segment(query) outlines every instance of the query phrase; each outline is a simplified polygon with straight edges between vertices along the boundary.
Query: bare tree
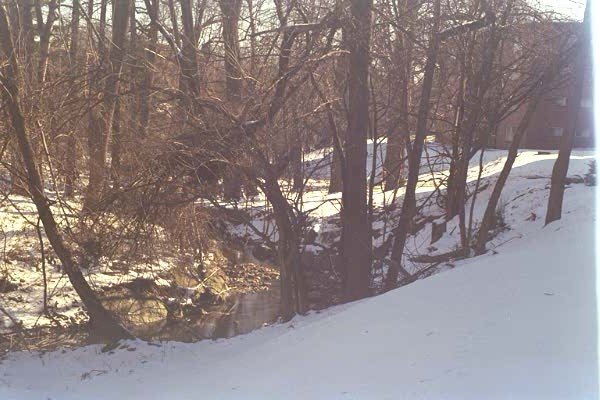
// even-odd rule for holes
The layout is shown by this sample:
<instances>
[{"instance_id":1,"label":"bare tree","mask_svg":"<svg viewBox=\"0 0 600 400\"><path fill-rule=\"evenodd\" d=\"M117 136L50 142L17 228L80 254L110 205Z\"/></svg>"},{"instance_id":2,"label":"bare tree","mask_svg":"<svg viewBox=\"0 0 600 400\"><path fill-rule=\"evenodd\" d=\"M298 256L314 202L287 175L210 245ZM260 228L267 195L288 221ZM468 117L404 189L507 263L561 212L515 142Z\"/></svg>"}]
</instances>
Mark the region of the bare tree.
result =
<instances>
[{"instance_id":1,"label":"bare tree","mask_svg":"<svg viewBox=\"0 0 600 400\"><path fill-rule=\"evenodd\" d=\"M391 262L386 279L386 290L392 289L396 287L399 273L402 267L402 257L409 228L416 209L416 189L425 137L427 133L428 118L430 110L430 99L439 49L440 13L440 0L436 0L433 4L433 19L422 86L415 136L408 159L408 179L399 222L394 231L394 242L392 247Z\"/></svg>"},{"instance_id":2,"label":"bare tree","mask_svg":"<svg viewBox=\"0 0 600 400\"><path fill-rule=\"evenodd\" d=\"M2 93L8 109L12 126L13 133L18 143L19 150L25 165L27 185L32 198L44 227L45 232L55 252L61 261L71 283L87 309L92 324L98 332L107 338L113 340L132 337L130 333L122 327L118 321L102 304L85 279L71 251L64 240L51 209L49 199L45 196L37 163L27 130L20 104L18 84L18 78L21 73L10 33L10 28L4 7L0 2L0 31L1 45L8 62L0 75Z\"/></svg>"},{"instance_id":3,"label":"bare tree","mask_svg":"<svg viewBox=\"0 0 600 400\"><path fill-rule=\"evenodd\" d=\"M388 136L385 159L383 167L384 173L384 190L392 190L402 186L402 169L405 157L404 156L405 144L409 137L410 127L409 120L410 98L410 89L412 85L413 48L414 46L413 39L396 27L394 31L395 38L391 52L391 64L393 69L392 82L397 82L399 91L392 94L397 98L393 108L395 114L392 118L394 125ZM416 16L417 0L405 0L400 3L402 7L394 7L397 13L394 27L404 23L409 26Z\"/></svg>"},{"instance_id":4,"label":"bare tree","mask_svg":"<svg viewBox=\"0 0 600 400\"><path fill-rule=\"evenodd\" d=\"M102 196L106 189L108 175L110 168L108 157L113 127L113 119L118 96L119 84L125 49L125 43L131 8L130 0L116 0L114 5L112 35L110 43L110 50L107 75L103 91L101 111L92 114L92 123L89 135L89 181L86 189L84 205L84 209L92 212L98 209Z\"/></svg>"},{"instance_id":5,"label":"bare tree","mask_svg":"<svg viewBox=\"0 0 600 400\"><path fill-rule=\"evenodd\" d=\"M568 171L569 161L574 139L576 133L578 116L582 98L586 64L588 61L585 50L590 46L590 27L591 1L586 1L586 8L582 27L579 35L578 42L579 52L572 58L575 60L572 67L574 78L574 82L567 106L567 115L571 116L568 128L561 139L560 150L556 161L553 168L551 179L551 186L545 223L548 224L561 218L565 184L565 179Z\"/></svg>"}]
</instances>

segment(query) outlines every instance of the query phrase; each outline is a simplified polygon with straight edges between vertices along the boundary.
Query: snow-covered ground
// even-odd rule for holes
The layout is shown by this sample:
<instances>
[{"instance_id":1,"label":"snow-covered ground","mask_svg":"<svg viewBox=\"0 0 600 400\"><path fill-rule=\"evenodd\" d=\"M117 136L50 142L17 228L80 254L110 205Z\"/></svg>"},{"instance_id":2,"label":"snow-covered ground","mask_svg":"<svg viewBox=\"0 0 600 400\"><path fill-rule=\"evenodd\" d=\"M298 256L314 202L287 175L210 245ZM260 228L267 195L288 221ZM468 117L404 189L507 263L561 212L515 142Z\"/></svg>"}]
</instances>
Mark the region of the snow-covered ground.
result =
<instances>
[{"instance_id":1,"label":"snow-covered ground","mask_svg":"<svg viewBox=\"0 0 600 400\"><path fill-rule=\"evenodd\" d=\"M47 258L46 267L48 294L48 304L55 315L51 318L43 314L43 276L41 260L40 244L35 227L37 223L37 213L31 200L18 196L12 196L0 205L0 303L23 328L32 328L52 325L57 322L66 325L87 320L82 304L64 272L59 267L60 263L49 250L50 246L44 235L43 239ZM102 259L100 265L84 270L87 280L94 289L98 290L131 281L137 278L150 278L159 285L169 285L161 276L178 261L173 258L163 258L150 262L131 263L124 260L112 260ZM0 334L14 330L13 321L7 315L0 313ZM67 220L61 217L69 212L59 207L54 207L62 225L66 225ZM7 281L16 286L16 290L3 290L3 283Z\"/></svg>"},{"instance_id":2,"label":"snow-covered ground","mask_svg":"<svg viewBox=\"0 0 600 400\"><path fill-rule=\"evenodd\" d=\"M505 244L543 228L548 198L552 168L557 156L557 151L520 150L498 205L507 228L490 239L487 248L496 251ZM297 199L298 192L288 192L288 198L308 214L310 222L318 234L316 242L331 248L340 237L339 214L341 207L341 193L328 194L329 164L329 148L311 153L306 156L306 173L313 178L308 180L306 191L302 193L301 200ZM445 212L436 204L434 190L449 176L449 163L442 155L444 150L436 143L428 143L422 162L417 193L418 202L425 205L421 211L423 217L442 216ZM447 232L441 239L432 244L432 224L428 223L415 235L408 238L403 261L405 267L410 273L415 273L429 266L411 261L412 257L419 255L436 255L456 250L461 244L459 218L455 218L447 222ZM374 188L373 199L376 215L372 227L378 232L374 236L373 247L381 246L389 237L399 218L405 189L401 188L396 191L383 191L380 184ZM483 152L480 191L475 198L472 216L472 230L475 234L498 176L507 158L507 150L488 149ZM582 178L589 168L589 163L595 157L592 150L574 150L571 156L568 176ZM471 159L467 177L469 189L473 193L480 171L480 152ZM565 214L578 209L594 210L593 201L577 197L565 203ZM275 223L258 217L251 220L256 229L276 239ZM386 142L381 142L376 149L376 175L380 177L384 158ZM262 238L243 224L233 228L240 235L245 235L258 241ZM254 207L260 213L264 213L265 198L257 197L254 201L245 205L250 208ZM583 190L593 194L594 189L578 184L568 186L566 192ZM371 141L368 148L368 169L370 173L374 147ZM467 201L467 225L471 219L470 213L473 197ZM322 247L308 247L318 253Z\"/></svg>"},{"instance_id":3,"label":"snow-covered ground","mask_svg":"<svg viewBox=\"0 0 600 400\"><path fill-rule=\"evenodd\" d=\"M150 344L138 341L128 342L120 349L103 354L99 345L43 354L11 353L0 365L0 399L12 399L198 399L598 399L597 320L595 285L594 220L594 189L575 184L566 193L564 218L544 228L538 226L521 239L508 242L494 255L489 254L461 262L452 270L370 299L337 307L231 339L188 344L176 343Z\"/></svg>"},{"instance_id":4,"label":"snow-covered ground","mask_svg":"<svg viewBox=\"0 0 600 400\"><path fill-rule=\"evenodd\" d=\"M24 328L51 325L53 320L43 315L42 276L38 240L33 226L36 222L34 208L30 201L23 198L16 198L0 207L0 279L5 275L18 286L18 290L0 293L0 303ZM557 154L540 154L536 151L522 150L518 156L500 202L508 229L491 239L487 248L499 251L506 244L540 230L543 226L551 172ZM331 247L340 234L338 225L341 193L327 194L329 171L327 152L317 151L306 155L307 171L312 176L307 185L310 189L303 193L301 207L309 212L311 224L319 233L316 241ZM96 290L144 277L169 285L162 277L178 260L163 258L149 263L128 266L125 270L118 261L107 261L97 268L86 270L88 280ZM411 256L427 254L432 255L455 250L461 244L457 218L448 222L447 232L437 243L431 244L431 224L427 224L418 234L408 238L404 262L406 269L413 273L430 265L411 262ZM80 302L64 273L54 265L47 265L49 304L62 316L64 324L86 319ZM404 192L403 188L395 193L376 187L374 193L374 203L379 213L372 227L380 232L374 241L374 246L380 246L389 236L398 218L400 207L392 211L381 212L395 201L399 206ZM474 229L482 216L495 180L503 165L507 154L505 150L486 150L483 159L482 186L488 184L487 188L478 194L473 212ZM433 179L438 181L449 173L443 160L424 159L418 196L421 201L431 196L434 190ZM594 189L580 184L575 184L566 190L565 216L574 211L590 213L594 211L592 195ZM258 230L274 238L276 234L273 221L264 218L266 201L260 195L250 206L259 212L252 222ZM569 176L584 175L594 154L590 151L575 150L571 158ZM479 155L471 161L468 178L472 186L479 173ZM14 330L13 322L0 312L0 333ZM424 215L442 215L443 211L432 200L423 210ZM380 175L385 149L385 142L377 148L376 170ZM263 239L245 226L233 227L241 235L246 234L258 241ZM438 144L429 143L426 153L433 157L441 151ZM436 271L451 268L453 264L437 266ZM369 147L369 166L374 152L371 143ZM299 194L291 192L287 194L291 199ZM437 163L432 174L431 163ZM321 247L314 247L314 251L321 251Z\"/></svg>"},{"instance_id":5,"label":"snow-covered ground","mask_svg":"<svg viewBox=\"0 0 600 400\"><path fill-rule=\"evenodd\" d=\"M509 228L492 239L487 248L495 250L484 256L450 263L452 269L380 296L315 313L231 339L187 344L172 342L157 344L135 341L125 343L122 348L104 353L100 345L47 353L12 353L0 362L0 399L102 399L106 398L151 399L173 398L262 399L296 398L301 399L475 399L488 398L547 399L590 399L598 397L596 280L594 242L595 188L571 183L565 193L563 219L543 227L551 169L557 154L539 154L535 151L521 151L502 196L503 217ZM6 207L0 209L0 220L5 239L5 265L27 290L0 294L0 302L27 326L40 321L41 294L36 237L21 216ZM304 194L304 207L309 209L319 202L325 204L310 213L313 224L320 225L319 236L333 228L340 194L327 195L325 185L317 179L310 182L314 189ZM443 239L430 246L431 224L408 240L409 254L437 254L454 248L460 243L456 219L450 221ZM483 185L490 184L478 196L473 212L475 225L480 217L506 157L506 151L488 151L484 156ZM49 264L51 288L59 310L69 316L82 310L65 278ZM568 176L584 175L593 152L574 151ZM421 200L435 190L429 182L447 172L442 167L434 172L422 171ZM374 223L374 229L393 228L395 216L393 212ZM122 278L97 272L88 277L98 285ZM375 192L375 204L383 208L395 196L379 190ZM479 173L476 156L468 177L473 182ZM434 203L423 210L426 215L436 215L440 211ZM27 203L19 208L28 212ZM402 188L395 199L402 198ZM5 318L5 329L11 325Z\"/></svg>"}]
</instances>

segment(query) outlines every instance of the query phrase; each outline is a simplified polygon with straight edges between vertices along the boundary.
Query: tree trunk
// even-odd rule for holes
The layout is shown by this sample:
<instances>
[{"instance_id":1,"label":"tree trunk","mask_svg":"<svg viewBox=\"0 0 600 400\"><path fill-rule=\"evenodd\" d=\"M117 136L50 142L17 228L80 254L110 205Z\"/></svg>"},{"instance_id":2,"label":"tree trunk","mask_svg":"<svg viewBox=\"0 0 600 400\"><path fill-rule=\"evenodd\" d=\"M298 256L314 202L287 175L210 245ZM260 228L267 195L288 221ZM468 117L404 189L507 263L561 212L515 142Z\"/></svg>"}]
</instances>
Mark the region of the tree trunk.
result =
<instances>
[{"instance_id":1,"label":"tree trunk","mask_svg":"<svg viewBox=\"0 0 600 400\"><path fill-rule=\"evenodd\" d=\"M225 80L226 98L230 106L237 112L241 104L242 98L242 76L240 62L240 53L238 31L238 25L240 16L242 0L220 0L219 3L223 19L222 26L222 32L224 49L225 71ZM224 179L224 198L230 200L238 200L242 194L242 182L240 170L235 165L238 160L231 160L228 166ZM239 138L235 135L231 138L232 142L239 142ZM237 158L235 150L230 157ZM228 147L231 149L235 149L235 143Z\"/></svg>"},{"instance_id":2,"label":"tree trunk","mask_svg":"<svg viewBox=\"0 0 600 400\"><path fill-rule=\"evenodd\" d=\"M299 131L292 139L291 147L291 158L290 162L292 179L292 186L293 190L297 191L301 190L304 185L303 167L302 156L302 144L301 135Z\"/></svg>"},{"instance_id":3,"label":"tree trunk","mask_svg":"<svg viewBox=\"0 0 600 400\"><path fill-rule=\"evenodd\" d=\"M153 65L156 58L155 53L157 49L158 35L158 29L156 24L151 23L149 28L148 35L149 42L148 45L148 51L145 51L146 66L143 73L143 78L140 92L141 96L140 101L140 115L139 119L140 133L139 131L141 137L146 137L149 122L151 103L152 92L151 87L154 80ZM152 0L151 3L152 11L153 15L158 15L160 0Z\"/></svg>"},{"instance_id":4,"label":"tree trunk","mask_svg":"<svg viewBox=\"0 0 600 400\"><path fill-rule=\"evenodd\" d=\"M108 71L103 92L103 99L101 109L99 114L92 112L89 136L89 180L85 195L84 208L87 212L93 212L98 209L103 193L106 188L110 166L107 159L112 133L114 113L118 95L120 77L124 54L124 49L130 10L131 9L130 0L115 0L113 16L112 38L110 48Z\"/></svg>"},{"instance_id":5,"label":"tree trunk","mask_svg":"<svg viewBox=\"0 0 600 400\"><path fill-rule=\"evenodd\" d=\"M19 102L19 94L17 78L20 74L17 60L15 56L4 6L0 2L0 39L5 54L9 59L8 64L4 70L5 74L0 76L2 90L11 120L12 127L25 167L28 187L49 241L60 260L71 283L81 299L90 317L90 322L96 331L109 340L117 340L123 338L132 338L131 334L124 329L117 320L102 304L85 279L75 260L73 255L62 237L53 215L49 202L44 194L40 175Z\"/></svg>"},{"instance_id":6,"label":"tree trunk","mask_svg":"<svg viewBox=\"0 0 600 400\"><path fill-rule=\"evenodd\" d=\"M22 54L21 52L22 59L25 63L24 68L25 75L31 78L34 76L35 70L33 58L35 43L35 32L33 28L33 15L32 13L34 6L33 0L22 0L17 1L20 21L20 29L19 34L21 37L19 41L23 41L23 44L21 48ZM33 82L33 78L29 81Z\"/></svg>"},{"instance_id":7,"label":"tree trunk","mask_svg":"<svg viewBox=\"0 0 600 400\"><path fill-rule=\"evenodd\" d=\"M440 0L435 0L434 5L434 17L430 41L427 52L427 59L425 67L417 120L415 139L408 157L408 178L398 226L394 230L394 240L391 257L392 262L389 267L386 279L385 289L390 290L396 287L400 270L402 266L402 257L411 222L416 210L416 191L424 142L427 132L428 119L430 110L430 100L439 46L440 6Z\"/></svg>"},{"instance_id":8,"label":"tree trunk","mask_svg":"<svg viewBox=\"0 0 600 400\"><path fill-rule=\"evenodd\" d=\"M399 93L394 111L397 122L388 136L386 148L386 153L383 166L384 176L384 191L393 190L403 186L403 174L404 152L406 145L406 141L410 140L409 121L410 89L412 77L412 60L413 44L411 40L407 38L399 32L396 32L397 37L394 43L394 48L392 53L395 59L393 63L398 69L397 80L400 84ZM409 18L414 18L415 0L407 0L404 9L400 12L409 14Z\"/></svg>"},{"instance_id":9,"label":"tree trunk","mask_svg":"<svg viewBox=\"0 0 600 400\"><path fill-rule=\"evenodd\" d=\"M545 223L548 224L561 218L564 193L565 180L568 170L570 157L577 128L577 123L580 106L583 94L583 86L585 77L586 53L584 49L590 47L590 1L587 0L586 7L582 30L579 36L578 52L574 58L573 68L574 80L571 93L569 93L567 108L567 115L572 116L562 137L558 156L553 167L551 179L551 186Z\"/></svg>"},{"instance_id":10,"label":"tree trunk","mask_svg":"<svg viewBox=\"0 0 600 400\"><path fill-rule=\"evenodd\" d=\"M506 161L495 185L485 210L480 226L474 250L476 255L480 255L484 253L490 230L496 225L496 212L499 200L514 163L518 154L518 150L522 139L534 113L540 101L541 95L539 91L530 102L527 109L520 122L514 137L510 145Z\"/></svg>"},{"instance_id":11,"label":"tree trunk","mask_svg":"<svg viewBox=\"0 0 600 400\"><path fill-rule=\"evenodd\" d=\"M76 165L77 152L76 147L77 144L74 131L70 133L67 139L66 147L65 180L65 196L68 198L73 197L75 184L77 178ZM79 0L73 0L73 6L71 16L71 34L69 46L69 63L71 72L75 75L75 72L78 64L76 59L78 55L79 39L80 11L80 4Z\"/></svg>"},{"instance_id":12,"label":"tree trunk","mask_svg":"<svg viewBox=\"0 0 600 400\"><path fill-rule=\"evenodd\" d=\"M343 189L343 180L342 173L344 161L343 148L345 141L345 133L343 129L339 129L335 118L334 109L329 103L325 95L317 88L317 90L322 102L327 104L327 116L331 139L332 148L330 170L330 178L328 192L333 193L341 192ZM335 88L341 88L341 96L345 105L348 98L347 87L348 65L348 56L344 54L339 55L334 64L334 84ZM346 27L342 27L342 38L340 50L348 50L347 37L348 33ZM343 107L338 104L338 113L343 111Z\"/></svg>"},{"instance_id":13,"label":"tree trunk","mask_svg":"<svg viewBox=\"0 0 600 400\"><path fill-rule=\"evenodd\" d=\"M50 45L50 40L52 33L52 27L56 18L56 12L58 5L57 0L50 0L48 7L48 13L46 22L44 24L40 0L36 0L36 8L38 28L38 32L40 39L40 57L38 63L38 81L42 84L45 80L46 76Z\"/></svg>"},{"instance_id":14,"label":"tree trunk","mask_svg":"<svg viewBox=\"0 0 600 400\"><path fill-rule=\"evenodd\" d=\"M167 2L169 13L169 15L173 31L173 38L177 46L177 47L181 47L181 40L180 31L178 25L177 14L176 12L174 0L168 0ZM158 18L158 11L155 15Z\"/></svg>"},{"instance_id":15,"label":"tree trunk","mask_svg":"<svg viewBox=\"0 0 600 400\"><path fill-rule=\"evenodd\" d=\"M113 119L112 117L111 153L110 174L113 187L118 187L120 182L121 161L123 137L124 133L122 129L121 116L122 107L120 98L117 98L114 108Z\"/></svg>"},{"instance_id":16,"label":"tree trunk","mask_svg":"<svg viewBox=\"0 0 600 400\"><path fill-rule=\"evenodd\" d=\"M472 149L476 131L479 125L488 91L491 87L494 62L502 37L502 31L499 27L505 26L515 0L508 0L500 21L496 24L496 17L485 10L487 16L491 18L491 25L488 30L489 37L485 44L480 66L476 73L472 74L473 59L472 55L473 47L471 47L468 58L465 63L466 73L466 80L465 97L463 101L464 123L460 124L459 146L460 148L459 157L451 180L452 186L449 190L451 194L455 196L455 202L454 206L458 213L461 238L461 244L464 248L468 248L467 231L465 210L467 193L467 178L470 160L473 154ZM454 215L447 215L448 220Z\"/></svg>"},{"instance_id":17,"label":"tree trunk","mask_svg":"<svg viewBox=\"0 0 600 400\"><path fill-rule=\"evenodd\" d=\"M342 228L341 261L345 269L344 301L352 301L369 296L372 251L370 225L368 217L366 164L367 160L367 142L369 126L369 93L368 80L370 57L371 0L350 0L351 21L348 30L349 66L348 70L349 108L348 124L345 145L345 164L342 172L344 185L342 195Z\"/></svg>"},{"instance_id":18,"label":"tree trunk","mask_svg":"<svg viewBox=\"0 0 600 400\"><path fill-rule=\"evenodd\" d=\"M330 178L328 192L333 193L341 192L343 188L342 171L342 157L340 148L334 144L331 155ZM343 146L343 141L340 137L340 141Z\"/></svg>"},{"instance_id":19,"label":"tree trunk","mask_svg":"<svg viewBox=\"0 0 600 400\"><path fill-rule=\"evenodd\" d=\"M286 321L290 320L296 314L303 314L306 310L307 305L306 298L307 293L305 280L302 272L300 254L300 239L298 234L295 229L297 227L292 209L281 191L276 177L266 176L264 189L266 195L273 207L278 233L278 261L280 269L281 313L282 319Z\"/></svg>"},{"instance_id":20,"label":"tree trunk","mask_svg":"<svg viewBox=\"0 0 600 400\"><path fill-rule=\"evenodd\" d=\"M188 94L193 98L193 102L198 97L200 92L198 83L199 79L199 71L196 52L197 49L195 41L194 21L191 0L180 0L182 19L183 30L182 47L182 56L183 61L182 70L182 76L184 84Z\"/></svg>"},{"instance_id":21,"label":"tree trunk","mask_svg":"<svg viewBox=\"0 0 600 400\"><path fill-rule=\"evenodd\" d=\"M452 140L452 151L448 178L446 187L445 210L445 219L448 221L458 214L457 195L457 185L454 183L457 176L457 167L460 157L460 150L459 143L461 135L464 113L464 95L466 79L465 66L466 61L463 56L461 66L458 93L456 97L456 109L454 121L454 126Z\"/></svg>"}]
</instances>

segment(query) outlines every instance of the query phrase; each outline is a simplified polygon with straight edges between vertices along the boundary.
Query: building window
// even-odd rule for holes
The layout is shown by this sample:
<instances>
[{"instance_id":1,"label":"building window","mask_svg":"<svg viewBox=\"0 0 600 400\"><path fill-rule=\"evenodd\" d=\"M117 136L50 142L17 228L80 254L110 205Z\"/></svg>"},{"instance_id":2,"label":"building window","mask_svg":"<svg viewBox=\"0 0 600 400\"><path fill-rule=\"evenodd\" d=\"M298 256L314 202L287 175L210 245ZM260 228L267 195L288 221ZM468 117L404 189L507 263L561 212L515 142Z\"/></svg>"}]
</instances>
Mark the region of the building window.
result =
<instances>
[{"instance_id":1,"label":"building window","mask_svg":"<svg viewBox=\"0 0 600 400\"><path fill-rule=\"evenodd\" d=\"M592 106L592 102L591 98L587 97L585 97L581 99L581 107L586 108L591 108Z\"/></svg>"},{"instance_id":2,"label":"building window","mask_svg":"<svg viewBox=\"0 0 600 400\"><path fill-rule=\"evenodd\" d=\"M553 100L554 104L560 106L566 106L567 104L567 97L561 96L556 96L558 97L554 97Z\"/></svg>"},{"instance_id":3,"label":"building window","mask_svg":"<svg viewBox=\"0 0 600 400\"><path fill-rule=\"evenodd\" d=\"M555 137L559 137L563 135L563 133L564 129L561 127L552 127L551 126L550 131L551 136Z\"/></svg>"},{"instance_id":4,"label":"building window","mask_svg":"<svg viewBox=\"0 0 600 400\"><path fill-rule=\"evenodd\" d=\"M577 137L581 137L586 138L591 136L590 134L590 130L586 128L584 128L576 131L576 135Z\"/></svg>"}]
</instances>

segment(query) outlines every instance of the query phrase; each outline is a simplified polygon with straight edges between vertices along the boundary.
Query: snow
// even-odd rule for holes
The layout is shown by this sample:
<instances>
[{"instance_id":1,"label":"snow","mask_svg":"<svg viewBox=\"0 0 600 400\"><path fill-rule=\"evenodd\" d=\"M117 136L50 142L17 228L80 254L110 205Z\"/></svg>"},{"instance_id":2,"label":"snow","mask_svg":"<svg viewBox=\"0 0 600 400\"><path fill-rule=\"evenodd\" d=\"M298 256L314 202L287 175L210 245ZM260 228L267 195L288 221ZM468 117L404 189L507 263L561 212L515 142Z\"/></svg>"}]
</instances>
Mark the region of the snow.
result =
<instances>
[{"instance_id":1,"label":"snow","mask_svg":"<svg viewBox=\"0 0 600 400\"><path fill-rule=\"evenodd\" d=\"M336 307L230 339L186 344L172 342L157 344L133 341L112 352L101 352L101 345L42 354L21 352L9 354L0 365L0 399L97 399L116 398L139 399L282 399L598 399L597 324L594 237L594 190L582 185L573 185L565 194L565 212L563 219L547 226L515 218L515 229L526 234L499 247L497 252L460 262L451 270L376 297ZM517 186L526 181L518 175L536 171L548 175L542 158L527 169L514 169ZM515 211L523 212L530 206L522 196ZM514 193L526 189L510 187Z\"/></svg>"},{"instance_id":2,"label":"snow","mask_svg":"<svg viewBox=\"0 0 600 400\"><path fill-rule=\"evenodd\" d=\"M0 304L26 328L52 325L52 320L42 314L42 280L38 240L31 222L35 225L33 204L25 198L11 199L12 203L0 206L0 240L4 239L0 269L0 278L6 272L11 280L20 284L17 291L0 294ZM504 210L505 221L510 229L501 232L488 243L488 249L498 251L506 244L540 230L543 226L552 167L557 153L541 154L533 150L521 150L516 160L500 202ZM309 215L309 220L313 227L318 226L317 245L306 245L304 251L320 252L325 247L332 247L340 235L339 216L341 205L341 193L328 194L329 167L328 162L330 148L306 154L305 160L308 174L313 174L297 206ZM107 260L97 267L84 271L92 286L98 290L144 277L156 280L177 263L176 259L159 258L150 263L130 264L121 260ZM437 243L431 244L431 224L427 224L417 235L409 237L403 262L408 272L415 273L430 265L412 262L409 258L424 254L441 254L455 249L461 244L457 218L448 222L447 232ZM64 323L71 321L84 321L86 317L79 300L64 273L52 265L47 265L50 303L55 311L64 316ZM377 212L373 227L381 233L374 241L374 247L381 246L389 236L398 219L404 190L384 192L377 186L374 192L374 203ZM239 203L255 216L250 222L254 230L245 225L231 226L230 231L237 236L246 236L260 242L265 236L276 241L277 235L274 222L270 217L268 205L263 196L258 196L250 203ZM435 188L431 182L446 178L449 164L441 155L444 151L438 143L428 143L426 151L430 159L424 159L417 194L420 202L432 195ZM473 215L475 228L481 219L496 178L506 159L507 152L503 150L485 150L483 157L483 183L489 183L487 189L478 194ZM565 215L577 209L588 214L594 210L594 201L570 196L571 191L584 191L590 196L594 189L577 184L566 190ZM570 159L569 176L584 175L594 152L584 150L575 150ZM479 153L472 159L468 177L472 189L479 172ZM380 175L386 146L385 140L377 145L376 173ZM0 312L0 333L14 331L13 322ZM422 212L429 216L443 215L443 211L433 201ZM128 265L127 272L110 265L112 261ZM432 273L454 267L454 263L439 265ZM385 263L374 278L379 283L386 267ZM394 202L399 206L393 211L381 212ZM372 141L368 147L370 160L375 150ZM16 207L31 220L28 224L21 215L15 211ZM299 193L287 192L291 202ZM429 164L434 164L433 173Z\"/></svg>"},{"instance_id":3,"label":"snow","mask_svg":"<svg viewBox=\"0 0 600 400\"><path fill-rule=\"evenodd\" d=\"M504 245L538 230L543 227L552 168L558 151L525 150L520 150L498 205L502 210L507 229L499 233L488 242L488 249L496 251ZM302 201L295 200L299 193L291 192L287 194L289 201L299 205L299 209L308 214L313 227L320 226L316 242L324 247L332 247L340 236L339 217L341 206L341 193L328 194L329 164L330 149L322 149L305 155L305 172L314 178L308 181L308 189L302 195ZM418 203L428 202L422 210L423 216L441 216L445 212L430 198L434 193L436 185L446 180L449 174L449 161L444 155L446 150L438 143L432 142L426 144L417 191ZM403 259L404 266L412 274L430 266L410 261L414 256L426 254L432 255L446 253L458 248L461 243L458 217L447 222L447 232L438 242L431 243L431 222L415 235L408 238ZM372 226L379 234L372 243L375 248L381 246L389 237L399 218L405 188L394 191L384 191L377 185L374 189L373 200L376 211L376 218ZM475 232L484 212L498 175L502 169L507 157L507 150L488 149L483 154L480 188L486 188L477 195L473 211L473 231ZM582 176L587 172L589 163L594 157L593 151L577 149L572 152L568 177ZM379 182L387 143L379 141L376 150L373 142L369 142L367 168L370 175L373 154L376 154L376 175ZM471 159L467 177L470 192L474 190L479 171L480 152ZM593 200L576 203L574 199L571 204L567 201L565 205L565 215L573 209L581 209L591 213L594 209ZM238 234L260 239L241 224L235 229ZM566 191L583 190L592 193L594 189L580 185L572 185ZM437 267L436 271L443 270L449 267L445 264ZM256 210L264 210L263 206L255 203ZM308 248L318 251L323 247L312 246ZM375 281L380 282L382 276L375 276ZM395 203L396 207L392 212L389 207ZM467 208L467 213L472 203L470 199ZM261 226L255 219L252 224ZM387 269L384 263L382 273ZM272 239L277 238L274 232Z\"/></svg>"},{"instance_id":4,"label":"snow","mask_svg":"<svg viewBox=\"0 0 600 400\"><path fill-rule=\"evenodd\" d=\"M39 240L36 233L35 207L29 199L18 196L11 196L8 202L0 203L0 279L5 277L18 285L18 290L0 293L0 303L23 328L50 326L56 321L43 314L43 280ZM159 285L170 284L159 277L178 261L171 258L163 258L152 262L129 263L125 260L112 260L102 259L99 265L83 270L88 282L96 290L132 281L138 278L152 279ZM59 267L59 262L53 253L49 252L50 245L44 236L44 244L48 258L46 265L48 292L48 303L56 314L54 318L64 324L85 321L87 318L79 298L70 283L65 273ZM0 334L14 331L13 321L0 312ZM66 224L65 212L59 207L54 207L54 211L59 217L62 224ZM127 270L122 269L122 265L127 265Z\"/></svg>"},{"instance_id":5,"label":"snow","mask_svg":"<svg viewBox=\"0 0 600 400\"><path fill-rule=\"evenodd\" d=\"M491 240L487 245L488 249L496 249L506 243L543 228L547 204L552 167L557 156L556 152L541 154L532 150L523 150L518 155L500 199L499 207L503 209L503 216L509 228ZM506 151L489 150L484 153L484 164L481 186L489 182L489 187L477 195L474 211L474 227L481 220L498 175L502 168L506 159ZM578 212L594 213L593 188L578 184L567 186L564 213ZM447 232L442 239L434 244L435 250L431 254L449 252L460 244L460 236L458 226L458 217L448 222ZM587 172L589 163L593 158L593 153L590 151L576 150L570 158L569 175L582 177ZM420 254L430 244L431 234L431 225L429 225L413 239L409 251L413 254ZM477 165L479 155L476 155L468 175L472 188L479 169ZM572 190L586 194L586 196L569 196ZM467 210L471 203L469 199ZM436 213L436 209L429 211Z\"/></svg>"}]
</instances>

